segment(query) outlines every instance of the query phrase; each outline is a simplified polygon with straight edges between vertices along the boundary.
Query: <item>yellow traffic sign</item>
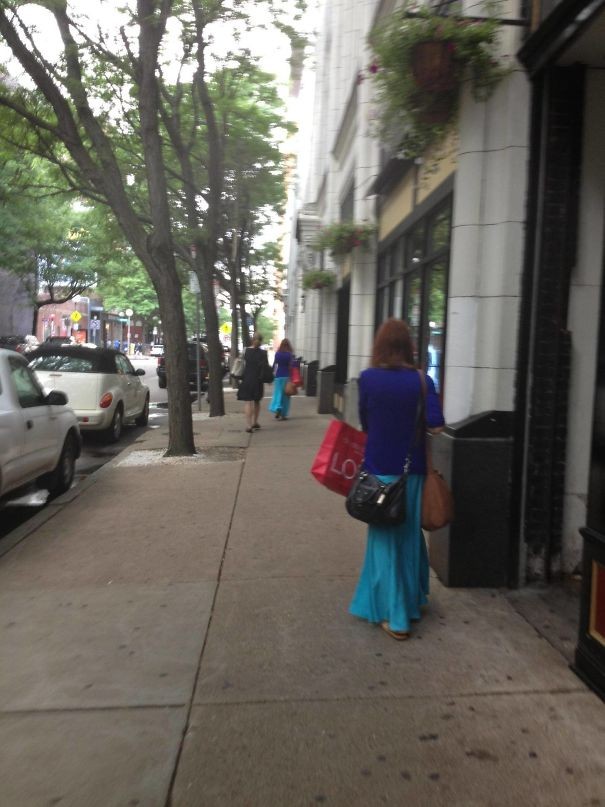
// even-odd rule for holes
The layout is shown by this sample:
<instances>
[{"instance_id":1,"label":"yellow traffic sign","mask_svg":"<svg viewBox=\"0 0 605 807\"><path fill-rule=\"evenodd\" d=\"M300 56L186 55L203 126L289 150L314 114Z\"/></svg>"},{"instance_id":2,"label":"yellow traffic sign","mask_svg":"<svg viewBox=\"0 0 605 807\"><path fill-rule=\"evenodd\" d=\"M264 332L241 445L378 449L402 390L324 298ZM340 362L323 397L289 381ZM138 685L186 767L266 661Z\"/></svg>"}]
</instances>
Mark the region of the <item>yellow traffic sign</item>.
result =
<instances>
[{"instance_id":1,"label":"yellow traffic sign","mask_svg":"<svg viewBox=\"0 0 605 807\"><path fill-rule=\"evenodd\" d=\"M79 311L75 310L73 311L72 311L70 315L70 319L75 323L79 322L82 318L82 314Z\"/></svg>"},{"instance_id":2,"label":"yellow traffic sign","mask_svg":"<svg viewBox=\"0 0 605 807\"><path fill-rule=\"evenodd\" d=\"M221 332L226 335L231 333L232 329L232 324L229 322L224 322L220 327L220 332Z\"/></svg>"}]
</instances>

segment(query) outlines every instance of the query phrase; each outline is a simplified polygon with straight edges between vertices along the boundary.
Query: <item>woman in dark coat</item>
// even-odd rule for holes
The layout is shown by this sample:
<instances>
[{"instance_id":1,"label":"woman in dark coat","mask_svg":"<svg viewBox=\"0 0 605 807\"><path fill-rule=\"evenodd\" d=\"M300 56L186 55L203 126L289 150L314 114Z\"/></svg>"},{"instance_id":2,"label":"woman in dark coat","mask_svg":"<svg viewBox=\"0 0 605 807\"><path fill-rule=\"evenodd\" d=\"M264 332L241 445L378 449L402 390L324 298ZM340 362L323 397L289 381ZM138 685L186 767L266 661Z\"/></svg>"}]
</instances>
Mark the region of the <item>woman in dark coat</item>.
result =
<instances>
[{"instance_id":1,"label":"woman in dark coat","mask_svg":"<svg viewBox=\"0 0 605 807\"><path fill-rule=\"evenodd\" d=\"M251 347L247 348L244 354L245 366L244 373L237 394L237 399L245 402L246 432L251 433L255 430L260 429L260 425L258 421L260 409L260 402L264 394L263 373L268 364L268 357L266 351L261 348L262 340L262 334L256 333L253 338Z\"/></svg>"}]
</instances>

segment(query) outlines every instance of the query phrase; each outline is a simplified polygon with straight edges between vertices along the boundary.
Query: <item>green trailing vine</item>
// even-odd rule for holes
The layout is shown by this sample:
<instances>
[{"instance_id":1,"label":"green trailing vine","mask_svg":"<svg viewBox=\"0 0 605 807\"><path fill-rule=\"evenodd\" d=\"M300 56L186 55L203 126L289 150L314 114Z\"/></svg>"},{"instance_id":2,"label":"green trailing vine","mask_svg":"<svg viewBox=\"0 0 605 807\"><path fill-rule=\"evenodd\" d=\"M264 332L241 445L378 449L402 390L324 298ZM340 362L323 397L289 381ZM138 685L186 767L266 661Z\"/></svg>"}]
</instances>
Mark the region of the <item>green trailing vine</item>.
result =
<instances>
[{"instance_id":1,"label":"green trailing vine","mask_svg":"<svg viewBox=\"0 0 605 807\"><path fill-rule=\"evenodd\" d=\"M372 224L346 221L332 224L321 228L313 246L317 251L329 250L332 257L337 258L348 254L357 248L367 249L373 241L377 228Z\"/></svg>"},{"instance_id":2,"label":"green trailing vine","mask_svg":"<svg viewBox=\"0 0 605 807\"><path fill-rule=\"evenodd\" d=\"M369 38L373 59L367 70L360 74L357 81L363 81L367 75L375 84L380 107L378 134L383 141L396 148L401 156L411 158L419 156L431 145L442 138L456 118L460 85L469 80L473 97L478 101L484 101L490 97L498 83L510 70L496 58L499 22L492 18L480 19L437 15L427 8L412 7L408 2L373 30ZM426 53L439 54L439 60L423 57ZM442 65L440 75L436 62Z\"/></svg>"},{"instance_id":3,"label":"green trailing vine","mask_svg":"<svg viewBox=\"0 0 605 807\"><path fill-rule=\"evenodd\" d=\"M316 289L329 288L333 286L336 278L333 272L325 270L313 270L305 273L302 280L303 288L307 290Z\"/></svg>"}]
</instances>

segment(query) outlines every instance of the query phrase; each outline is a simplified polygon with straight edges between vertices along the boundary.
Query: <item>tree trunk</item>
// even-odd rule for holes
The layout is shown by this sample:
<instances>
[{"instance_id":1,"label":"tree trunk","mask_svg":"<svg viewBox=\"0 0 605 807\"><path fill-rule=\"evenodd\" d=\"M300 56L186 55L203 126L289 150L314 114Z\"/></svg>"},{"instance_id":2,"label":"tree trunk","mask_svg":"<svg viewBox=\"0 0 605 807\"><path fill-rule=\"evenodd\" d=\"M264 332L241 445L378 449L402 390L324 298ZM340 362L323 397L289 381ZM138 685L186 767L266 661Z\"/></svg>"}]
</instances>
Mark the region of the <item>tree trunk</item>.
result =
<instances>
[{"instance_id":1,"label":"tree trunk","mask_svg":"<svg viewBox=\"0 0 605 807\"><path fill-rule=\"evenodd\" d=\"M31 330L32 335L36 336L40 307L36 302L33 303L32 326L32 332Z\"/></svg>"},{"instance_id":2,"label":"tree trunk","mask_svg":"<svg viewBox=\"0 0 605 807\"><path fill-rule=\"evenodd\" d=\"M157 79L158 48L165 29L168 6L163 6L159 16L155 17L156 3L152 0L137 0L137 8L140 20L139 39L139 108L141 123L141 140L143 147L149 195L149 202L153 228L146 241L149 254L148 270L158 293L165 339L165 353L168 385L169 413L169 437L168 456L195 454L193 435L191 399L189 395L187 337L180 282L176 268L171 228L171 218L161 138L159 128L159 91Z\"/></svg>"},{"instance_id":3,"label":"tree trunk","mask_svg":"<svg viewBox=\"0 0 605 807\"><path fill-rule=\"evenodd\" d=\"M223 390L222 347L219 337L219 322L214 293L214 276L209 267L214 265L216 258L216 246L213 250L210 244L204 252L204 262L205 270L196 262L196 272L199 282L206 326L206 334L208 350L209 382L208 396L210 411L210 417L225 415Z\"/></svg>"}]
</instances>

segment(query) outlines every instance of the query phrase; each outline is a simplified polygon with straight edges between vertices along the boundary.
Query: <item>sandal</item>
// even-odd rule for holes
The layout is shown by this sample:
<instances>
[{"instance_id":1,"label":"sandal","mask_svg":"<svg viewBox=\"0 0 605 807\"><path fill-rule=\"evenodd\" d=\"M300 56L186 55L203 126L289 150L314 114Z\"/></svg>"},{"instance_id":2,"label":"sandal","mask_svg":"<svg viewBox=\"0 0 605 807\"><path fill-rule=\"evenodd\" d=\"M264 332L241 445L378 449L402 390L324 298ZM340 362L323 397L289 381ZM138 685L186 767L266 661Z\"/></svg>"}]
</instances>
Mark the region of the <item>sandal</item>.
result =
<instances>
[{"instance_id":1,"label":"sandal","mask_svg":"<svg viewBox=\"0 0 605 807\"><path fill-rule=\"evenodd\" d=\"M278 421L281 417L281 410L277 410L277 412L275 414L275 419L278 419Z\"/></svg>"},{"instance_id":2,"label":"sandal","mask_svg":"<svg viewBox=\"0 0 605 807\"><path fill-rule=\"evenodd\" d=\"M259 423L255 423L252 428L253 430L257 430L261 428L260 424Z\"/></svg>"},{"instance_id":3,"label":"sandal","mask_svg":"<svg viewBox=\"0 0 605 807\"><path fill-rule=\"evenodd\" d=\"M390 628L389 624L385 621L380 623L380 627L390 636L396 640L401 641L405 640L409 638L410 634L409 632L401 631L395 631Z\"/></svg>"},{"instance_id":4,"label":"sandal","mask_svg":"<svg viewBox=\"0 0 605 807\"><path fill-rule=\"evenodd\" d=\"M248 433L253 433L253 428L247 428L245 431Z\"/></svg>"}]
</instances>

